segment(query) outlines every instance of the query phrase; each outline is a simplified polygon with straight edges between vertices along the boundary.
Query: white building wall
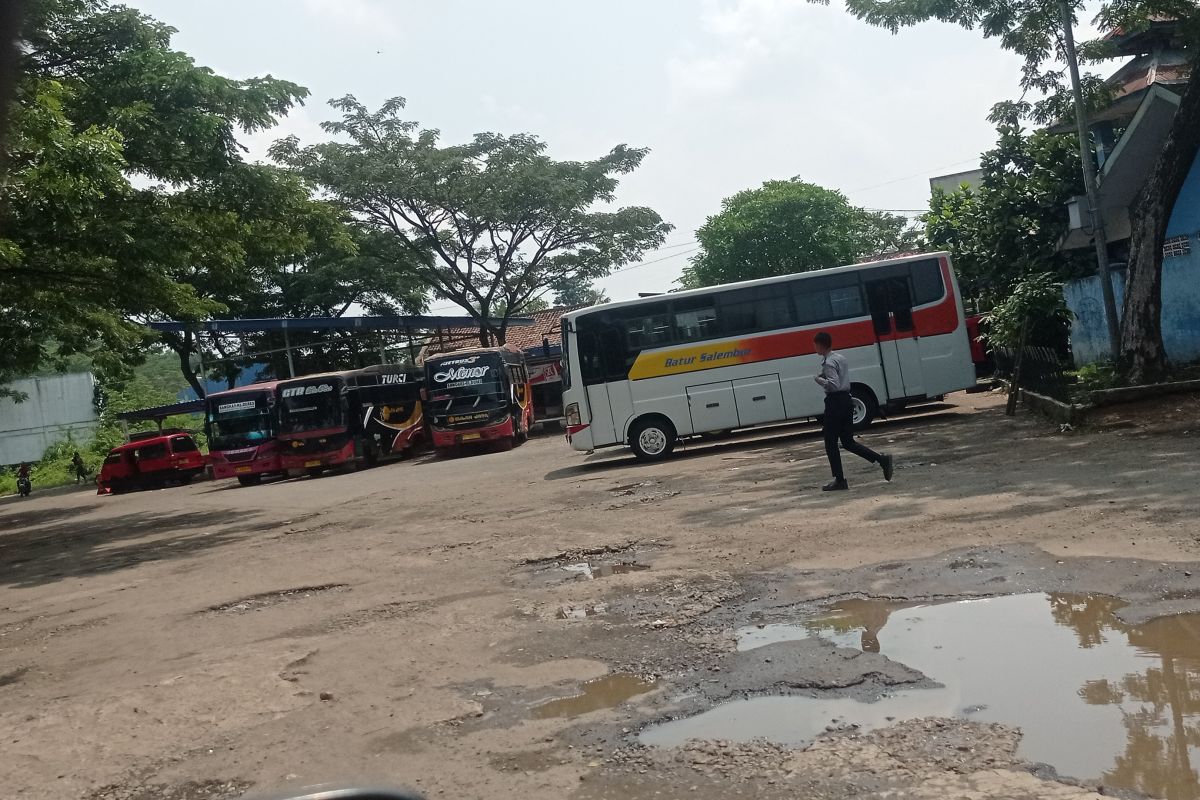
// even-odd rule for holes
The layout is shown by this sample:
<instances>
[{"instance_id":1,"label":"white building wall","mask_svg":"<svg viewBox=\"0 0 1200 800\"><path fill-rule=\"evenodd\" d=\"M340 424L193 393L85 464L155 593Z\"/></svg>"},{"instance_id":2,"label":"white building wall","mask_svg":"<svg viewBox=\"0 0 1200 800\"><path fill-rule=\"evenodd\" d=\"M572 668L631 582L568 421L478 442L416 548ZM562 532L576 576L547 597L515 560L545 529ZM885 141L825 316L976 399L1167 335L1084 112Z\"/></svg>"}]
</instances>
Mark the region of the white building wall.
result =
<instances>
[{"instance_id":1,"label":"white building wall","mask_svg":"<svg viewBox=\"0 0 1200 800\"><path fill-rule=\"evenodd\" d=\"M70 436L81 441L89 440L99 424L93 401L94 383L91 373L81 372L15 381L6 387L27 396L20 404L9 398L0 398L0 465L10 465L40 459L47 447Z\"/></svg>"}]
</instances>

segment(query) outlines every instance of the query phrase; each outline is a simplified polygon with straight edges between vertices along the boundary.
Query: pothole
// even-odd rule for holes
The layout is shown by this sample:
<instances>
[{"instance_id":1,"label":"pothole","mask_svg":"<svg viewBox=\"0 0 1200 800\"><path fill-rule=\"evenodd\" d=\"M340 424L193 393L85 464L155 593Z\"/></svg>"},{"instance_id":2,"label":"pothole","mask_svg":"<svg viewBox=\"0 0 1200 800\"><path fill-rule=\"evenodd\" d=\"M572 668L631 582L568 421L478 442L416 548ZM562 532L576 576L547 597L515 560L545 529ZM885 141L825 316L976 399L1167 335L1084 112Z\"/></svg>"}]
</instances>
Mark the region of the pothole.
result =
<instances>
[{"instance_id":1,"label":"pothole","mask_svg":"<svg viewBox=\"0 0 1200 800\"><path fill-rule=\"evenodd\" d=\"M629 506L666 500L681 495L680 491L663 488L660 481L651 480L627 484L614 487L609 490L615 501L608 505L607 510L617 510Z\"/></svg>"},{"instance_id":2,"label":"pothole","mask_svg":"<svg viewBox=\"0 0 1200 800\"><path fill-rule=\"evenodd\" d=\"M547 566L574 563L607 557L614 559L636 555L640 551L657 548L661 546L657 540L630 539L618 544L601 545L594 547L566 550L551 554L524 558L520 563L524 566Z\"/></svg>"},{"instance_id":3,"label":"pothole","mask_svg":"<svg viewBox=\"0 0 1200 800\"><path fill-rule=\"evenodd\" d=\"M653 567L645 555L663 546L655 541L645 541L631 540L621 544L566 551L552 555L524 559L521 564L527 569L519 570L513 578L519 582L531 582L536 585L550 586L570 581L599 579L649 570Z\"/></svg>"},{"instance_id":4,"label":"pothole","mask_svg":"<svg viewBox=\"0 0 1200 800\"><path fill-rule=\"evenodd\" d=\"M6 673L0 674L0 687L11 685L18 683L29 671L29 667L21 667Z\"/></svg>"},{"instance_id":5,"label":"pothole","mask_svg":"<svg viewBox=\"0 0 1200 800\"><path fill-rule=\"evenodd\" d=\"M252 595L236 600L203 609L200 613L237 613L254 610L261 610L287 601L309 597L320 593L349 590L348 584L337 583L312 586L297 587Z\"/></svg>"},{"instance_id":6,"label":"pothole","mask_svg":"<svg viewBox=\"0 0 1200 800\"><path fill-rule=\"evenodd\" d=\"M656 688L656 682L631 673L616 673L584 683L578 694L549 701L536 706L532 709L532 716L537 719L556 718L571 718L595 711L616 707L634 697L650 692Z\"/></svg>"},{"instance_id":7,"label":"pothole","mask_svg":"<svg viewBox=\"0 0 1200 800\"><path fill-rule=\"evenodd\" d=\"M759 737L787 745L802 745L832 730L883 728L894 722L929 717L962 717L1021 729L1020 757L1052 765L1062 775L1101 782L1106 786L1177 800L1200 795L1200 779L1192 765L1200 735L1200 614L1164 617L1139 625L1127 624L1116 615L1124 602L1106 595L1036 594L927 604L877 600L844 601L793 625L744 628L738 632L740 650L798 638L818 637L868 652L877 652L923 673L942 687L890 690L865 701L847 697L759 697L725 703L699 715L652 726L641 732L643 744L673 747L694 738L748 742Z\"/></svg>"},{"instance_id":8,"label":"pothole","mask_svg":"<svg viewBox=\"0 0 1200 800\"><path fill-rule=\"evenodd\" d=\"M588 580L649 570L651 565L634 561L608 562L604 561L596 562L590 561L563 565L562 570Z\"/></svg>"}]
</instances>

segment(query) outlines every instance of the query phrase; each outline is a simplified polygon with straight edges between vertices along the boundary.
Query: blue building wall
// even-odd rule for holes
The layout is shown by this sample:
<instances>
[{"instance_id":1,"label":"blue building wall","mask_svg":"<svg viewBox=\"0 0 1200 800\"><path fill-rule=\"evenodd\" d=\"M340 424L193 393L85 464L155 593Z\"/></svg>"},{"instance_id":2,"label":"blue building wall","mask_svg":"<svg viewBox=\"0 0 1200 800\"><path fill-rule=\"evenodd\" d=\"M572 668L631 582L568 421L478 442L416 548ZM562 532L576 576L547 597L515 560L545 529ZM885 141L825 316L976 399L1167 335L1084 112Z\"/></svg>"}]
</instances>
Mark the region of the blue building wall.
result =
<instances>
[{"instance_id":1,"label":"blue building wall","mask_svg":"<svg viewBox=\"0 0 1200 800\"><path fill-rule=\"evenodd\" d=\"M1174 206L1168 225L1166 234L1167 238L1184 235L1192 236L1194 248L1197 233L1200 229L1200 157L1193 164Z\"/></svg>"},{"instance_id":2,"label":"blue building wall","mask_svg":"<svg viewBox=\"0 0 1200 800\"><path fill-rule=\"evenodd\" d=\"M1165 258L1163 264L1162 287L1162 334L1168 358L1176 363L1200 362L1200 157L1194 162L1173 209L1166 233L1167 238L1187 236L1191 252ZM1064 289L1065 299L1075 318L1072 324L1071 344L1075 362L1079 365L1110 359L1103 306L1098 275L1067 283ZM1119 314L1122 306L1126 273L1122 271L1111 274Z\"/></svg>"},{"instance_id":3,"label":"blue building wall","mask_svg":"<svg viewBox=\"0 0 1200 800\"><path fill-rule=\"evenodd\" d=\"M1167 357L1177 364L1200 361L1200 244L1194 227L1190 235L1192 252L1187 255L1170 257L1163 261L1162 290L1162 333ZM1075 364L1080 365L1110 359L1099 276L1092 276L1065 284L1064 294L1068 306L1075 315L1072 325L1071 342ZM1122 271L1111 274L1119 312L1122 306L1126 273ZM1200 213L1200 205L1195 210Z\"/></svg>"}]
</instances>

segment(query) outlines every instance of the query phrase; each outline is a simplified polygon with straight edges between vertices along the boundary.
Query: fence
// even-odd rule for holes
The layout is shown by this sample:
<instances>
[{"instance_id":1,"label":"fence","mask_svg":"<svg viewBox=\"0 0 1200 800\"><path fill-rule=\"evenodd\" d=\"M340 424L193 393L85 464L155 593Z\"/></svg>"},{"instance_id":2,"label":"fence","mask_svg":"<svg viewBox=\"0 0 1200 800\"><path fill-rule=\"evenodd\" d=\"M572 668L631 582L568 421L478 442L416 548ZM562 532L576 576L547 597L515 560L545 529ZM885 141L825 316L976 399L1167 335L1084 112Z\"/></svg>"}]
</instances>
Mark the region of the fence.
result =
<instances>
[{"instance_id":1,"label":"fence","mask_svg":"<svg viewBox=\"0 0 1200 800\"><path fill-rule=\"evenodd\" d=\"M1053 348L1042 346L1027 346L1022 350L1020 386L1035 392L1064 400L1068 399L1074 382L1072 362ZM1018 348L994 347L993 352L997 375L1007 378L1012 378Z\"/></svg>"}]
</instances>

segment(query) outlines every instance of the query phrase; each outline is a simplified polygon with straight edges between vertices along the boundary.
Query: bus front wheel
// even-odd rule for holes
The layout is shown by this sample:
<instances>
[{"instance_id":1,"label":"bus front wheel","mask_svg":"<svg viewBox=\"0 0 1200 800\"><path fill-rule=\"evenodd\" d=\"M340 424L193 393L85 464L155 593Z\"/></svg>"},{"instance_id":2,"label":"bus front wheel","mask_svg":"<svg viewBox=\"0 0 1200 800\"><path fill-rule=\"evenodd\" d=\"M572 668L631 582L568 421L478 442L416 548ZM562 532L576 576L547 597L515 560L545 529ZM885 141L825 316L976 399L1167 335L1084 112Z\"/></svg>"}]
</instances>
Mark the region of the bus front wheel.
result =
<instances>
[{"instance_id":1,"label":"bus front wheel","mask_svg":"<svg viewBox=\"0 0 1200 800\"><path fill-rule=\"evenodd\" d=\"M675 448L677 433L669 421L660 417L652 417L635 423L630 433L629 443L637 459L645 461L656 461L668 457Z\"/></svg>"}]
</instances>

